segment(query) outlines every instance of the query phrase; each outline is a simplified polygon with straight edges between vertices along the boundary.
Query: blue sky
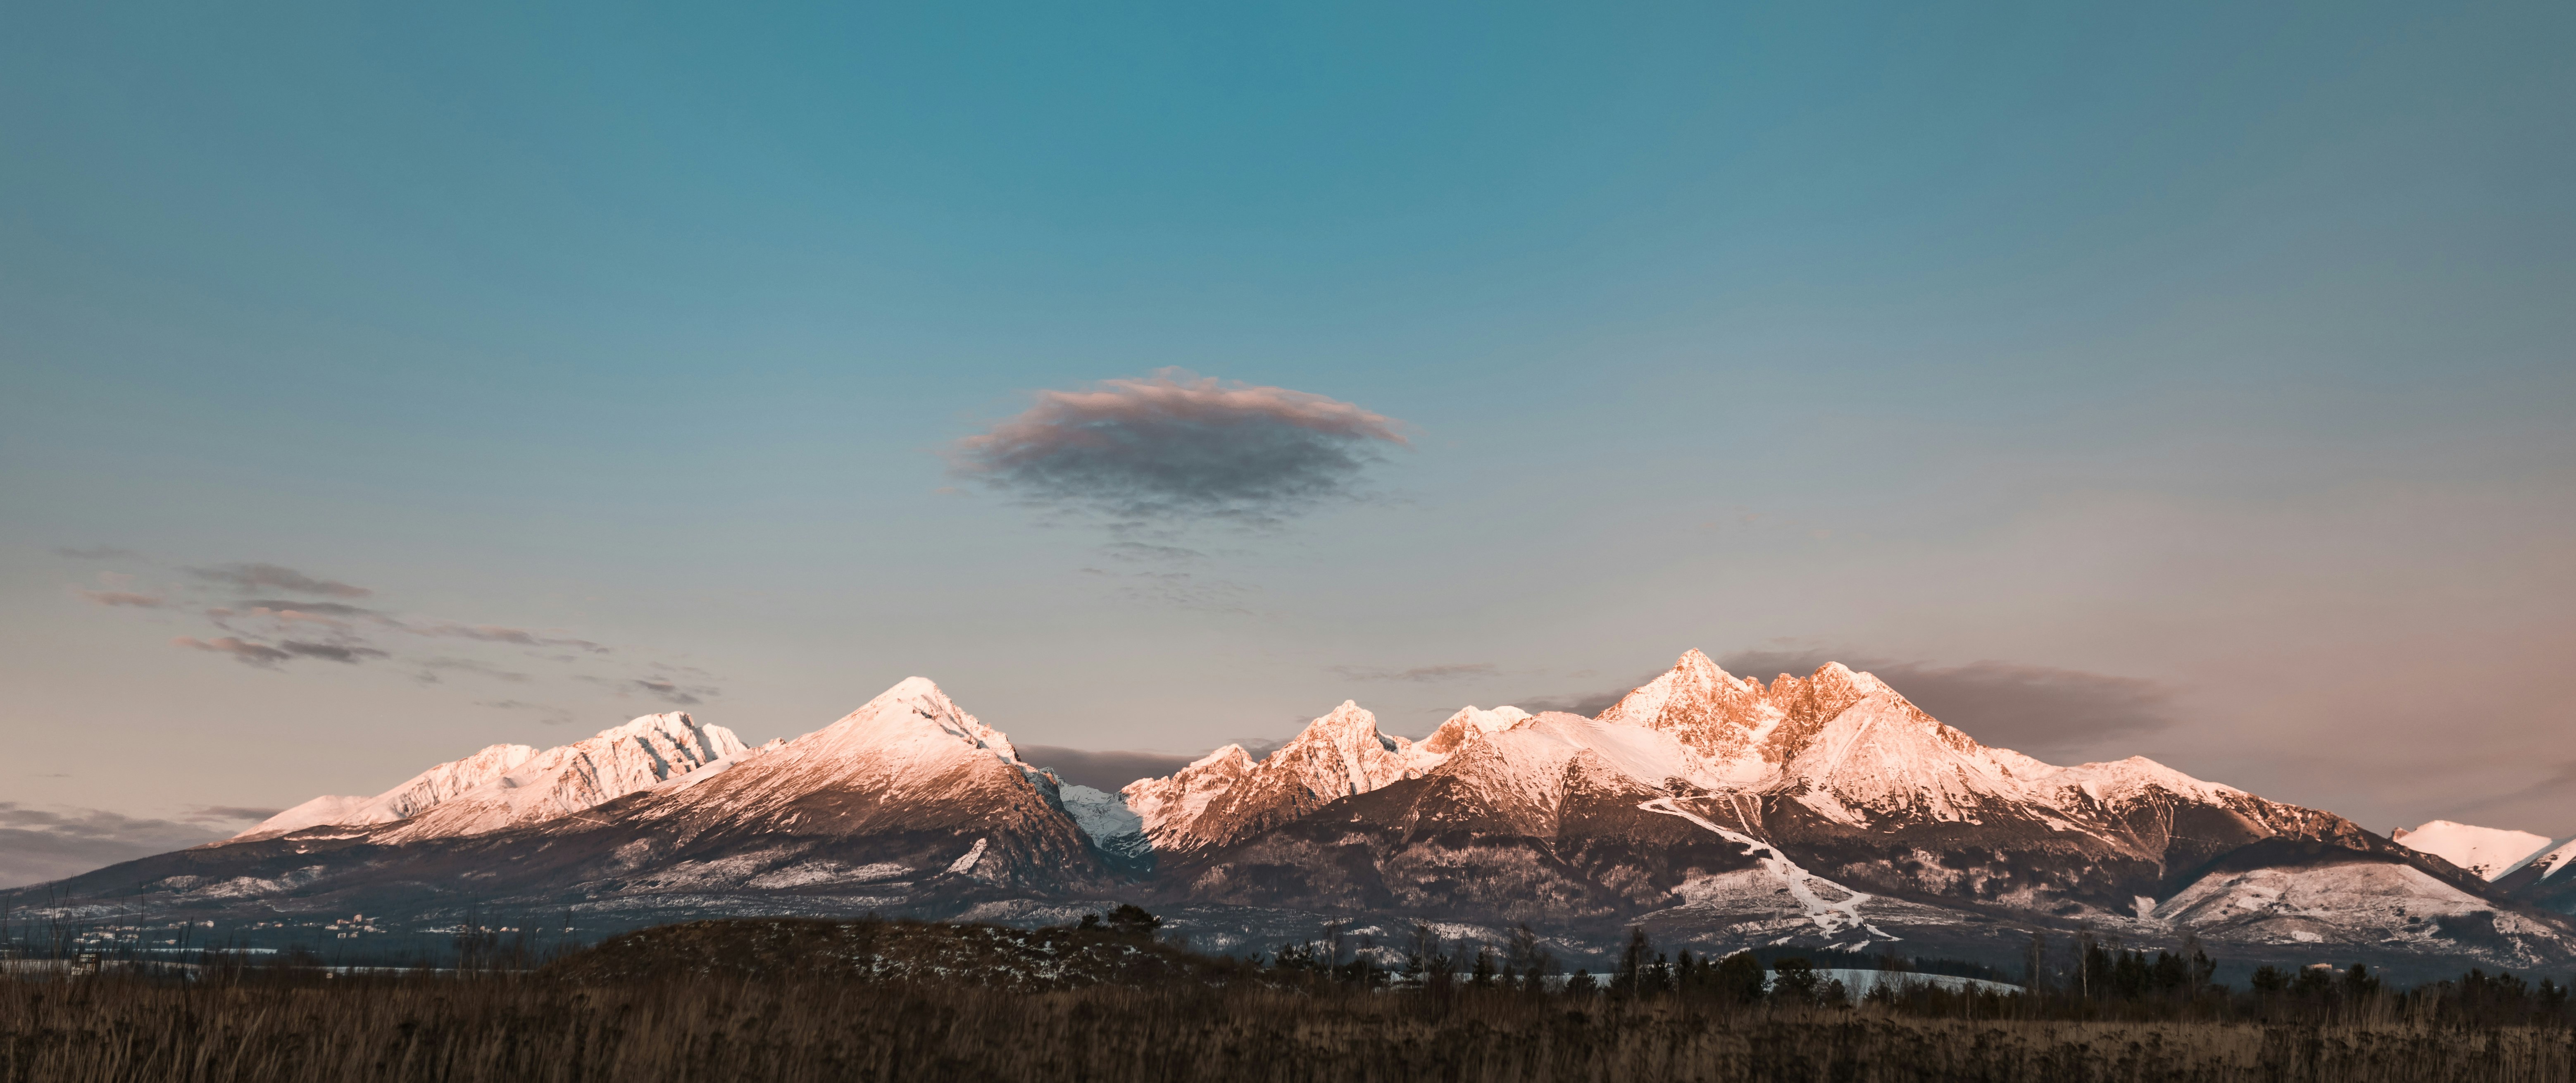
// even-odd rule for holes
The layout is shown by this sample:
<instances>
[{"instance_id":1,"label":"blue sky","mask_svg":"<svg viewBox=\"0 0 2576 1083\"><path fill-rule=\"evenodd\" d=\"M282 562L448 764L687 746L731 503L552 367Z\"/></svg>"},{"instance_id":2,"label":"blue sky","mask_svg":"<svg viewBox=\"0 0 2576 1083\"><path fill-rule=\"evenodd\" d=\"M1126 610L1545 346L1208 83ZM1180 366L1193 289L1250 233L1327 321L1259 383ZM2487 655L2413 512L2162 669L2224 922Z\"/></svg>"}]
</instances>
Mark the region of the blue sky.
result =
<instances>
[{"instance_id":1,"label":"blue sky","mask_svg":"<svg viewBox=\"0 0 2576 1083\"><path fill-rule=\"evenodd\" d=\"M390 12L333 6L63 5L15 12L0 58L0 713L20 741L0 803L172 821L380 787L490 741L557 744L681 697L752 740L807 731L915 672L1027 744L1193 751L1236 737L1278 737L1348 696L1415 734L1464 702L1580 702L1665 667L1680 650L1865 659L1935 684L1980 661L2067 689L2129 689L2148 722L2003 734L2062 759L2150 754L2191 772L2391 827L2438 815L2565 835L2576 748L2555 676L2574 646L2576 404L2571 15L2564 5L1524 7L980 5L737 11L515 5ZM956 448L1039 400L1170 369L1345 402L1401 426L1333 495L1263 528L1182 515L1122 531L955 469ZM216 636L201 610L245 600L205 570L265 563L352 585L417 628L525 628L608 648L563 664L507 641L413 633L384 657L255 665L171 642ZM1195 557L1122 560L1139 537Z\"/></svg>"}]
</instances>

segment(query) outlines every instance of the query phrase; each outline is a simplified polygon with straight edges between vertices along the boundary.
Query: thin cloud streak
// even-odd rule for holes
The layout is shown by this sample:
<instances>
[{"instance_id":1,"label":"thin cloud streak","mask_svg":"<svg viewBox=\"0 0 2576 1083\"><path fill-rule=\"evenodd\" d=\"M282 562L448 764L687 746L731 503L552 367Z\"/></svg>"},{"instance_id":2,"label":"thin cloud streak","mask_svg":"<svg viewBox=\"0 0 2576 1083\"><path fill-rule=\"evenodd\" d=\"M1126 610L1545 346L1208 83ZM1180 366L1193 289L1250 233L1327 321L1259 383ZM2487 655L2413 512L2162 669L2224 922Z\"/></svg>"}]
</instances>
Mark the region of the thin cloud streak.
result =
<instances>
[{"instance_id":1,"label":"thin cloud streak","mask_svg":"<svg viewBox=\"0 0 2576 1083\"><path fill-rule=\"evenodd\" d=\"M1512 701L1514 705L1532 713L1561 712L1590 717L1597 716L1639 686L1661 674L1660 670L1612 689L1524 698Z\"/></svg>"},{"instance_id":2,"label":"thin cloud streak","mask_svg":"<svg viewBox=\"0 0 2576 1083\"><path fill-rule=\"evenodd\" d=\"M354 664L365 659L390 657L389 652L365 647L291 640L279 643L278 648L294 656L314 658L348 664Z\"/></svg>"},{"instance_id":3,"label":"thin cloud streak","mask_svg":"<svg viewBox=\"0 0 2576 1083\"><path fill-rule=\"evenodd\" d=\"M2576 792L2576 761L2564 761L2555 765L2547 775L2532 783L2517 789L2466 802L2455 807L2462 812L2472 812L2529 800L2545 798L2559 798L2571 792Z\"/></svg>"},{"instance_id":4,"label":"thin cloud streak","mask_svg":"<svg viewBox=\"0 0 2576 1083\"><path fill-rule=\"evenodd\" d=\"M161 608L166 605L166 598L137 592L73 588L73 593L95 604L110 607Z\"/></svg>"},{"instance_id":5,"label":"thin cloud streak","mask_svg":"<svg viewBox=\"0 0 2576 1083\"><path fill-rule=\"evenodd\" d=\"M132 817L104 810L75 808L39 809L18 802L0 801L0 889L64 878L120 862L213 841L230 832L213 831L199 825L168 820Z\"/></svg>"},{"instance_id":6,"label":"thin cloud streak","mask_svg":"<svg viewBox=\"0 0 2576 1083\"><path fill-rule=\"evenodd\" d=\"M1394 670L1376 667L1344 666L1328 667L1328 671L1349 680L1362 681L1394 681L1418 683L1430 683L1498 675L1497 666L1487 663L1433 665Z\"/></svg>"},{"instance_id":7,"label":"thin cloud streak","mask_svg":"<svg viewBox=\"0 0 2576 1083\"><path fill-rule=\"evenodd\" d=\"M201 640L191 636L177 636L170 641L173 646L228 655L245 664L263 668L275 668L295 655L277 648L232 637L218 637L208 640Z\"/></svg>"},{"instance_id":8,"label":"thin cloud streak","mask_svg":"<svg viewBox=\"0 0 2576 1083\"><path fill-rule=\"evenodd\" d=\"M1177 546L1120 541L1102 547L1105 554L1116 560L1138 563L1188 564L1204 560L1207 554L1198 550Z\"/></svg>"},{"instance_id":9,"label":"thin cloud streak","mask_svg":"<svg viewBox=\"0 0 2576 1083\"><path fill-rule=\"evenodd\" d=\"M278 814L283 809L212 805L193 806L182 819L191 823L231 823L263 821Z\"/></svg>"},{"instance_id":10,"label":"thin cloud streak","mask_svg":"<svg viewBox=\"0 0 2576 1083\"><path fill-rule=\"evenodd\" d=\"M577 718L575 712L561 707L515 700L499 700L495 701L477 701L475 705L489 709L515 711L534 711L540 714L540 724L557 725L570 723Z\"/></svg>"},{"instance_id":11,"label":"thin cloud streak","mask_svg":"<svg viewBox=\"0 0 2576 1083\"><path fill-rule=\"evenodd\" d=\"M250 599L235 604L251 611L264 610L323 615L347 619L382 617L376 610L335 602L268 599Z\"/></svg>"},{"instance_id":12,"label":"thin cloud streak","mask_svg":"<svg viewBox=\"0 0 2576 1083\"><path fill-rule=\"evenodd\" d=\"M595 654L613 653L611 648L588 640L547 634L536 630L496 625L470 625L448 621L440 621L422 625L395 624L397 630L427 637L454 638L529 646L569 646Z\"/></svg>"},{"instance_id":13,"label":"thin cloud streak","mask_svg":"<svg viewBox=\"0 0 2576 1083\"><path fill-rule=\"evenodd\" d=\"M440 683L439 672L453 672L466 673L512 683L523 683L529 679L529 674L503 668L473 659L440 657L424 660L419 664L424 668L417 678L423 683Z\"/></svg>"},{"instance_id":14,"label":"thin cloud streak","mask_svg":"<svg viewBox=\"0 0 2576 1083\"><path fill-rule=\"evenodd\" d=\"M246 591L276 590L288 593L340 598L356 598L373 595L372 590L342 582L315 577L285 566L261 562L248 562L186 569L191 575L207 581L225 584Z\"/></svg>"}]
</instances>

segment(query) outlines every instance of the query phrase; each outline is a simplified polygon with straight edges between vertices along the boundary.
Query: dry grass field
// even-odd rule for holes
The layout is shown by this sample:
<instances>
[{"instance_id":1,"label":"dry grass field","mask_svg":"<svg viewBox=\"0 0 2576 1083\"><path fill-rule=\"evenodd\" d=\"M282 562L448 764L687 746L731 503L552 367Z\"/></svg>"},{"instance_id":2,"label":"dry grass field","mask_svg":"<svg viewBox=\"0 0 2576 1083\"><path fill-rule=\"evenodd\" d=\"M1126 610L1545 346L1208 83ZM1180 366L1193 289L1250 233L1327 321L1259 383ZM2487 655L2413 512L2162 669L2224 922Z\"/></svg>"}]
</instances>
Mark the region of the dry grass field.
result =
<instances>
[{"instance_id":1,"label":"dry grass field","mask_svg":"<svg viewBox=\"0 0 2576 1083\"><path fill-rule=\"evenodd\" d=\"M1528 1083L1588 1081L2217 1081L2568 1081L2576 1052L2565 1029L2196 1022L2084 1022L1907 1018L1883 1007L1708 1010L1663 1003L1464 994L1438 1001L1412 994L1100 987L1035 992L988 986L671 979L600 986L534 978L401 978L179 987L110 977L58 983L0 982L0 1077L14 1083L333 1083L362 1080L408 1083L1055 1080L1259 1083L1431 1080Z\"/></svg>"},{"instance_id":2,"label":"dry grass field","mask_svg":"<svg viewBox=\"0 0 2576 1083\"><path fill-rule=\"evenodd\" d=\"M1668 992L1561 994L1458 981L1402 990L1345 982L1321 972L1194 956L1146 937L1100 929L1015 930L894 923L748 922L682 926L612 941L534 969L341 975L315 967L202 967L186 980L140 973L0 980L0 1081L7 1083L801 1083L805 1081L1047 1081L1263 1083L1681 1081L1987 1081L1993 1083L2568 1081L2576 1067L2576 1040L2560 1015L2463 1017L2460 997L2257 998L2215 991L2159 1003L1938 994L1837 1005L1774 997L1746 1002Z\"/></svg>"}]
</instances>

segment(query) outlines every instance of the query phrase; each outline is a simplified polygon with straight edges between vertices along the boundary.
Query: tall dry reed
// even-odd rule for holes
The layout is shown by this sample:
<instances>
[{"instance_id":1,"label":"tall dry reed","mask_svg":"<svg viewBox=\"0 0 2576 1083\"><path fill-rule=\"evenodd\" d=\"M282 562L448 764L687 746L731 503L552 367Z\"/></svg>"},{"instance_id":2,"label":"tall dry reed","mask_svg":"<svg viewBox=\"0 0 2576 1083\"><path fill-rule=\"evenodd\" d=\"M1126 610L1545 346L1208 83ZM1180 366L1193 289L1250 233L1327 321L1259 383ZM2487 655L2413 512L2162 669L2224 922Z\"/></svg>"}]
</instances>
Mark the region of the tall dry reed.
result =
<instances>
[{"instance_id":1,"label":"tall dry reed","mask_svg":"<svg viewBox=\"0 0 2576 1083\"><path fill-rule=\"evenodd\" d=\"M2180 1022L1980 1021L1905 1017L1877 1008L1758 1007L1727 1011L1679 1005L1464 993L1451 997L1246 988L1094 989L1034 993L992 988L834 982L658 981L601 986L519 977L293 980L180 985L110 977L0 983L0 1078L13 1083L397 1083L678 1083L997 1080L1276 1083L1442 1080L1458 1083L1570 1083L1574 1081L1920 1081L2373 1083L2417 1080L2568 1081L2576 1055L2565 1029L2451 1029L2402 1020L2323 1026Z\"/></svg>"}]
</instances>

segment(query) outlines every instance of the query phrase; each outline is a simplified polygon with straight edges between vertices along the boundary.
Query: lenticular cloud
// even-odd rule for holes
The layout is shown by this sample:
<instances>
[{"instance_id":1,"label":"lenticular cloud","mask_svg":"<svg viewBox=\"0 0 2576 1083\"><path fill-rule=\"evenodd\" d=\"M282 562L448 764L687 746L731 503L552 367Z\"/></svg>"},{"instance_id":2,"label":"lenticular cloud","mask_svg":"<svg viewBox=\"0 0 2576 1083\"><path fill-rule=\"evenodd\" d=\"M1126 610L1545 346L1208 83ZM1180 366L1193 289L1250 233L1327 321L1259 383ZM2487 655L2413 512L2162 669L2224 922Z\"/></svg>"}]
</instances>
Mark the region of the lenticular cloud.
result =
<instances>
[{"instance_id":1,"label":"lenticular cloud","mask_svg":"<svg viewBox=\"0 0 2576 1083\"><path fill-rule=\"evenodd\" d=\"M1225 382L1167 369L1149 378L1109 380L1085 391L1041 391L1033 408L957 445L950 456L954 470L1036 502L1129 520L1225 519L1271 526L1322 501L1353 496L1359 477L1383 445L1405 445L1398 422L1350 403L1284 388Z\"/></svg>"}]
</instances>

